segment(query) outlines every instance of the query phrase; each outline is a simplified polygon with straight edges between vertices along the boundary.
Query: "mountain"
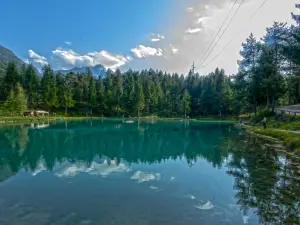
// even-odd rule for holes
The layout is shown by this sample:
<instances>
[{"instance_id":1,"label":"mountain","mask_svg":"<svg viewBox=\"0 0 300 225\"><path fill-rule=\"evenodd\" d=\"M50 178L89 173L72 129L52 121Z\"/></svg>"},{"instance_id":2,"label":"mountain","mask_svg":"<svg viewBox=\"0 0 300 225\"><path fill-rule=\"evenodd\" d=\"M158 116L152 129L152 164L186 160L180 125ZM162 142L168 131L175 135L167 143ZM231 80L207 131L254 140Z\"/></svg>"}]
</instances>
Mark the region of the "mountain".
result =
<instances>
[{"instance_id":1,"label":"mountain","mask_svg":"<svg viewBox=\"0 0 300 225\"><path fill-rule=\"evenodd\" d=\"M69 72L78 73L86 73L88 69L90 69L94 77L101 75L99 76L104 77L106 74L106 69L100 64L90 67L75 67L71 69L67 70L59 70L55 72L60 72L64 74L71 73Z\"/></svg>"},{"instance_id":2,"label":"mountain","mask_svg":"<svg viewBox=\"0 0 300 225\"><path fill-rule=\"evenodd\" d=\"M3 75L5 70L8 63L9 62L13 62L20 68L24 63L21 59L16 56L12 51L0 45L0 76L2 76Z\"/></svg>"}]
</instances>

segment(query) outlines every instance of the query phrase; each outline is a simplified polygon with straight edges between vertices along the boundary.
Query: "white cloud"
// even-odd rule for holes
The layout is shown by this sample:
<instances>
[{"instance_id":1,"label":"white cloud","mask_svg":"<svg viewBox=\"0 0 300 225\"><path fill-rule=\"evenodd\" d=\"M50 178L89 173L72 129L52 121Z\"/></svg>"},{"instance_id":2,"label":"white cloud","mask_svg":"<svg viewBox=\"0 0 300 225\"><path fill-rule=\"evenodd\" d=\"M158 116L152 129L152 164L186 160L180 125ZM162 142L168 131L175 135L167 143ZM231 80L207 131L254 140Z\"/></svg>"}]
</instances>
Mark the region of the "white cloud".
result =
<instances>
[{"instance_id":1,"label":"white cloud","mask_svg":"<svg viewBox=\"0 0 300 225\"><path fill-rule=\"evenodd\" d=\"M189 28L184 32L187 33L192 34L197 33L201 31L203 30L200 28L192 28L194 29Z\"/></svg>"},{"instance_id":2,"label":"white cloud","mask_svg":"<svg viewBox=\"0 0 300 225\"><path fill-rule=\"evenodd\" d=\"M152 38L151 41L154 42L160 41L160 39L158 38Z\"/></svg>"},{"instance_id":3,"label":"white cloud","mask_svg":"<svg viewBox=\"0 0 300 225\"><path fill-rule=\"evenodd\" d=\"M173 48L171 49L173 54L176 54L179 50L175 48Z\"/></svg>"},{"instance_id":4,"label":"white cloud","mask_svg":"<svg viewBox=\"0 0 300 225\"><path fill-rule=\"evenodd\" d=\"M80 55L75 52L71 49L67 50L60 48L58 48L53 51L52 52L53 56L57 61L58 63L60 60L60 63L68 65L80 67L87 66L93 66L93 59L91 56L87 55Z\"/></svg>"},{"instance_id":5,"label":"white cloud","mask_svg":"<svg viewBox=\"0 0 300 225\"><path fill-rule=\"evenodd\" d=\"M65 44L71 46L72 44L72 42L70 41L65 41Z\"/></svg>"},{"instance_id":6,"label":"white cloud","mask_svg":"<svg viewBox=\"0 0 300 225\"><path fill-rule=\"evenodd\" d=\"M186 8L186 11L189 12L193 12L194 10L194 8L193 7L190 7Z\"/></svg>"},{"instance_id":7,"label":"white cloud","mask_svg":"<svg viewBox=\"0 0 300 225\"><path fill-rule=\"evenodd\" d=\"M180 49L176 48L170 44L170 49L171 47L172 54L176 54L179 50Z\"/></svg>"},{"instance_id":8,"label":"white cloud","mask_svg":"<svg viewBox=\"0 0 300 225\"><path fill-rule=\"evenodd\" d=\"M160 48L156 48L148 47L143 45L139 45L135 48L131 49L132 52L136 58L143 58L151 56L162 56L163 54L163 50Z\"/></svg>"},{"instance_id":9,"label":"white cloud","mask_svg":"<svg viewBox=\"0 0 300 225\"><path fill-rule=\"evenodd\" d=\"M196 24L200 24L205 25L206 21L210 18L208 17L200 17L196 20Z\"/></svg>"},{"instance_id":10,"label":"white cloud","mask_svg":"<svg viewBox=\"0 0 300 225\"><path fill-rule=\"evenodd\" d=\"M48 64L48 62L46 58L47 57L42 56L38 54L32 50L31 49L28 51L29 61L29 62L33 63L36 67L40 68Z\"/></svg>"},{"instance_id":11,"label":"white cloud","mask_svg":"<svg viewBox=\"0 0 300 225\"><path fill-rule=\"evenodd\" d=\"M121 161L121 163L117 165L115 161L111 159L110 165L106 159L103 163L92 162L92 164L88 167L83 163L72 164L68 163L63 164L60 168L55 171L55 175L61 178L71 178L76 176L80 173L86 173L90 175L94 175L99 176L106 177L113 173L120 173L129 172L132 170L123 163Z\"/></svg>"},{"instance_id":12,"label":"white cloud","mask_svg":"<svg viewBox=\"0 0 300 225\"><path fill-rule=\"evenodd\" d=\"M187 74L194 60L197 68L196 70L203 74L207 74L215 69L217 66L225 69L228 74L237 73L237 62L240 58L239 52L241 48L241 44L248 37L251 32L259 39L265 34L265 30L267 26L272 26L274 21L292 23L290 12L297 12L293 4L298 0L292 0L288 1L278 0L267 1L250 22L249 19L260 6L263 0L247 0L239 10L231 24L210 55L202 65L200 60L228 13L232 4L232 0L196 0L195 4L185 3L185 7L181 9L183 13L179 13L169 18L166 18L167 22L172 25L164 30L164 35L168 37L168 42L155 42L155 48L162 48L165 57L150 57L146 60L140 61L133 61L130 66L134 69L155 68L172 73L180 73ZM232 42L218 57L205 67L204 66L213 59L234 36L239 29L241 32ZM169 45L171 43L178 50L174 56L172 49ZM237 4L233 10L234 12L240 4ZM191 12L186 14L186 10ZM193 8L188 10L186 8Z\"/></svg>"},{"instance_id":13,"label":"white cloud","mask_svg":"<svg viewBox=\"0 0 300 225\"><path fill-rule=\"evenodd\" d=\"M156 34L152 33L151 36L151 41L153 42L157 42L165 38L164 36L160 34Z\"/></svg>"},{"instance_id":14,"label":"white cloud","mask_svg":"<svg viewBox=\"0 0 300 225\"><path fill-rule=\"evenodd\" d=\"M54 62L55 61L59 66L59 67L68 68L76 66L76 67L93 66L94 66L98 64L104 65L105 69L111 68L110 69L114 70L124 65L133 59L130 56L114 55L104 50L103 50L99 52L92 52L82 55L81 55L77 53L71 49L66 49L58 48L53 51L52 50Z\"/></svg>"},{"instance_id":15,"label":"white cloud","mask_svg":"<svg viewBox=\"0 0 300 225\"><path fill-rule=\"evenodd\" d=\"M137 180L138 182L139 183L146 182L154 180L160 180L161 176L160 173L151 173L139 171L136 171L131 178L133 180Z\"/></svg>"},{"instance_id":16,"label":"white cloud","mask_svg":"<svg viewBox=\"0 0 300 225\"><path fill-rule=\"evenodd\" d=\"M109 68L113 70L114 70L124 65L133 59L130 56L114 55L106 51L102 50L103 51L90 53L88 55L92 57L93 57L93 61L94 65L101 64L107 69Z\"/></svg>"}]
</instances>

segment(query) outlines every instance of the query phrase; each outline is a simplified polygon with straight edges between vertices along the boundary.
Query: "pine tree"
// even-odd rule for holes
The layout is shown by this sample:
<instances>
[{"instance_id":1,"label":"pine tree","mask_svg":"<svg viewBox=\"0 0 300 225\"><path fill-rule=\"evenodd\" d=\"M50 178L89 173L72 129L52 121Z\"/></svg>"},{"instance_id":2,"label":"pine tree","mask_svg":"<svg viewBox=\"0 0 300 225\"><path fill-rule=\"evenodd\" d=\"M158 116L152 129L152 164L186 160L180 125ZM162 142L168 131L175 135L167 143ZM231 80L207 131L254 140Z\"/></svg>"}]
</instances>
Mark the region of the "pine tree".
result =
<instances>
[{"instance_id":1,"label":"pine tree","mask_svg":"<svg viewBox=\"0 0 300 225\"><path fill-rule=\"evenodd\" d=\"M243 88L247 88L247 90L243 93L247 94L246 98L249 103L253 106L253 110L256 116L257 112L257 109L258 101L260 93L260 78L257 73L257 61L259 57L260 49L260 45L255 38L251 32L251 35L247 38L245 43L242 44L242 48L243 48L240 54L242 56L242 60L238 62L238 63L240 67L240 71L239 73L246 82L248 84Z\"/></svg>"},{"instance_id":2,"label":"pine tree","mask_svg":"<svg viewBox=\"0 0 300 225\"><path fill-rule=\"evenodd\" d=\"M136 97L135 108L137 111L138 117L140 117L140 112L144 109L145 105L145 101L143 89L142 85L140 80L138 80L136 86Z\"/></svg>"},{"instance_id":3,"label":"pine tree","mask_svg":"<svg viewBox=\"0 0 300 225\"><path fill-rule=\"evenodd\" d=\"M4 88L4 92L5 96L8 96L8 93L9 95L11 90L16 91L17 85L19 82L20 84L20 76L17 68L15 64L16 63L11 62L9 63L8 64L5 73L5 75L3 79Z\"/></svg>"},{"instance_id":4,"label":"pine tree","mask_svg":"<svg viewBox=\"0 0 300 225\"><path fill-rule=\"evenodd\" d=\"M96 108L97 104L97 94L96 90L95 81L92 77L90 80L89 87L89 101L88 101L90 109L90 113L92 116L93 112L93 109Z\"/></svg>"},{"instance_id":5,"label":"pine tree","mask_svg":"<svg viewBox=\"0 0 300 225\"><path fill-rule=\"evenodd\" d=\"M42 100L49 110L59 106L58 102L57 91L56 83L56 79L54 75L53 71L50 65L46 65L43 69L43 75L41 83L42 93Z\"/></svg>"},{"instance_id":6,"label":"pine tree","mask_svg":"<svg viewBox=\"0 0 300 225\"><path fill-rule=\"evenodd\" d=\"M24 86L27 92L29 108L30 107L32 108L37 106L38 102L38 98L39 82L39 78L33 66L30 63L25 70L24 79Z\"/></svg>"},{"instance_id":7,"label":"pine tree","mask_svg":"<svg viewBox=\"0 0 300 225\"><path fill-rule=\"evenodd\" d=\"M184 113L185 118L186 118L188 113L190 112L191 108L190 109L191 99L190 95L187 90L188 89L185 89L182 96L181 101L181 112Z\"/></svg>"},{"instance_id":8,"label":"pine tree","mask_svg":"<svg viewBox=\"0 0 300 225\"><path fill-rule=\"evenodd\" d=\"M300 24L300 15L297 15L293 13L291 13L292 17L296 22L299 26ZM300 4L296 4L295 7L299 9L300 9Z\"/></svg>"},{"instance_id":9,"label":"pine tree","mask_svg":"<svg viewBox=\"0 0 300 225\"><path fill-rule=\"evenodd\" d=\"M97 99L98 107L98 111L102 116L106 111L106 98L105 87L103 81L99 75L99 79L98 79L96 87L97 91Z\"/></svg>"},{"instance_id":10,"label":"pine tree","mask_svg":"<svg viewBox=\"0 0 300 225\"><path fill-rule=\"evenodd\" d=\"M27 98L24 90L19 83L16 86L16 90L11 89L11 90L7 99L4 104L4 106L9 112L16 113L20 115L23 115L23 113L27 108Z\"/></svg>"}]
</instances>

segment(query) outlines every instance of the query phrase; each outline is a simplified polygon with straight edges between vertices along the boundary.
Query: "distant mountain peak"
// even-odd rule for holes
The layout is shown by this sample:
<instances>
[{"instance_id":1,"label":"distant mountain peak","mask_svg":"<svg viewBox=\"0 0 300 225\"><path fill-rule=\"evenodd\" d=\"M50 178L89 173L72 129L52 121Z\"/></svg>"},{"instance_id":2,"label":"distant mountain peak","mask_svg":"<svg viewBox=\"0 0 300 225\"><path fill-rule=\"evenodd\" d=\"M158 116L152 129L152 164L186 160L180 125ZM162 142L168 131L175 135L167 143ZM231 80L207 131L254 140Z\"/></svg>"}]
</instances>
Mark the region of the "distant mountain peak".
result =
<instances>
[{"instance_id":1,"label":"distant mountain peak","mask_svg":"<svg viewBox=\"0 0 300 225\"><path fill-rule=\"evenodd\" d=\"M99 76L104 77L106 74L106 70L103 65L99 64L98 64L94 66L79 67L75 67L71 69L65 70L60 70L56 71L65 74L72 72L75 73L86 73L89 68L94 76Z\"/></svg>"}]
</instances>

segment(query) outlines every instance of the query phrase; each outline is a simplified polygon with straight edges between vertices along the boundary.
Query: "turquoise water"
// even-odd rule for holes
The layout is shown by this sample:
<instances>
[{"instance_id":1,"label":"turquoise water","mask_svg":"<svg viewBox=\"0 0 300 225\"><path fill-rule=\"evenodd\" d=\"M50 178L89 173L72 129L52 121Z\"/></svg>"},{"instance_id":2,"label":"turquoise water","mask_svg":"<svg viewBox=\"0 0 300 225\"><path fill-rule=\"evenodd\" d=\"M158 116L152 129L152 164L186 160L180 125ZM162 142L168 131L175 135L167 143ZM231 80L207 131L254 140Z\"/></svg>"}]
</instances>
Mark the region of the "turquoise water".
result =
<instances>
[{"instance_id":1,"label":"turquoise water","mask_svg":"<svg viewBox=\"0 0 300 225\"><path fill-rule=\"evenodd\" d=\"M129 125L117 120L90 120L71 122L60 122L56 124L31 124L0 127L0 224L46 224L91 224L118 225L213 224L300 224L300 171L299 160L290 158L275 150L280 147L265 143L238 130L231 123L222 123L170 121L136 121Z\"/></svg>"}]
</instances>

